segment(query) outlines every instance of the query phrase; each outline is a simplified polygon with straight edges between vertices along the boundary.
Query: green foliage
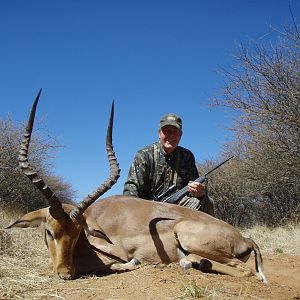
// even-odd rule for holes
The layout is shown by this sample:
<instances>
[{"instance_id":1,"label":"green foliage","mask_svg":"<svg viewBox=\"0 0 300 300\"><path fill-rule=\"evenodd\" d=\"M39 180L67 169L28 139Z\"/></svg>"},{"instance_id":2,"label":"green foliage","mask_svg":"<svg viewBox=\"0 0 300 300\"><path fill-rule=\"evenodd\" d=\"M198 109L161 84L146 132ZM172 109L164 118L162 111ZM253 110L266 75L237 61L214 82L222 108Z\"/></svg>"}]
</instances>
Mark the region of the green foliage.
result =
<instances>
[{"instance_id":1,"label":"green foliage","mask_svg":"<svg viewBox=\"0 0 300 300\"><path fill-rule=\"evenodd\" d=\"M184 297L190 297L192 299L196 299L201 298L205 295L204 294L203 288L197 286L196 282L193 280L188 283L190 284L185 285L184 288Z\"/></svg>"},{"instance_id":2,"label":"green foliage","mask_svg":"<svg viewBox=\"0 0 300 300\"><path fill-rule=\"evenodd\" d=\"M275 253L282 254L283 252L284 251L280 248L276 248L274 251Z\"/></svg>"}]
</instances>

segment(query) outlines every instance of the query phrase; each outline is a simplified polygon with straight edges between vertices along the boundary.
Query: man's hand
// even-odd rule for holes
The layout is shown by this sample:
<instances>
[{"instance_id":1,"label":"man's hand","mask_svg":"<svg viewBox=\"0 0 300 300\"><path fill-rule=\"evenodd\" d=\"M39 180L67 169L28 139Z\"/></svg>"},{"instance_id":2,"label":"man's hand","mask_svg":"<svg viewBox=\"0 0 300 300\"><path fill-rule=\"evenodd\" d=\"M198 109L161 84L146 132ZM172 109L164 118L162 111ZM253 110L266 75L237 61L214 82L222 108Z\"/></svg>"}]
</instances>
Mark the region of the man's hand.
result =
<instances>
[{"instance_id":1,"label":"man's hand","mask_svg":"<svg viewBox=\"0 0 300 300\"><path fill-rule=\"evenodd\" d=\"M196 197L200 197L204 195L205 193L205 186L198 182L192 181L191 180L188 184L188 189L191 195L191 196Z\"/></svg>"}]
</instances>

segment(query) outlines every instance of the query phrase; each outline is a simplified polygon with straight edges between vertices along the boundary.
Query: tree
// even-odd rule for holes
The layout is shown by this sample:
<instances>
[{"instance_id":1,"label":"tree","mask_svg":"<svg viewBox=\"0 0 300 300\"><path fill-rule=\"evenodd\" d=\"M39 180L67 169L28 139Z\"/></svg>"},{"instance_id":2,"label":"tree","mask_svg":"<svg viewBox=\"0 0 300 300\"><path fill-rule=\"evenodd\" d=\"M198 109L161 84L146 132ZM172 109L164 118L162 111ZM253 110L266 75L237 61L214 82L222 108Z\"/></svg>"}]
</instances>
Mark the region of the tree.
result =
<instances>
[{"instance_id":1,"label":"tree","mask_svg":"<svg viewBox=\"0 0 300 300\"><path fill-rule=\"evenodd\" d=\"M230 130L235 134L232 141L225 145L225 153L233 153L236 157L234 165L228 166L226 175L216 183L211 192L220 198L219 185L224 184L223 189L226 193L219 202L219 206L225 203L234 203L235 210L240 209L232 221L236 223L242 211L247 209L246 218L249 222L249 215L252 222L260 222L274 225L283 220L291 217L299 212L300 202L300 74L300 34L297 26L294 22L294 29L287 29L282 32L276 31L277 37L275 46L261 42L248 46L240 45L235 56L237 65L224 70L225 84L222 97L214 97L212 105L231 109L235 116ZM232 188L236 189L233 194L228 192Z\"/></svg>"},{"instance_id":2,"label":"tree","mask_svg":"<svg viewBox=\"0 0 300 300\"><path fill-rule=\"evenodd\" d=\"M20 170L18 166L18 153L24 130L24 126L17 127L10 118L0 120L0 207L8 212L11 211L18 211L23 213L29 211L43 207L49 206L43 196ZM38 172L58 195L62 201L71 203L74 193L70 185L51 173L51 162L49 154L49 150L57 149L58 145L56 141L49 134L39 135L36 134L31 143L30 148L30 162ZM44 128L39 128L36 133L46 132Z\"/></svg>"}]
</instances>

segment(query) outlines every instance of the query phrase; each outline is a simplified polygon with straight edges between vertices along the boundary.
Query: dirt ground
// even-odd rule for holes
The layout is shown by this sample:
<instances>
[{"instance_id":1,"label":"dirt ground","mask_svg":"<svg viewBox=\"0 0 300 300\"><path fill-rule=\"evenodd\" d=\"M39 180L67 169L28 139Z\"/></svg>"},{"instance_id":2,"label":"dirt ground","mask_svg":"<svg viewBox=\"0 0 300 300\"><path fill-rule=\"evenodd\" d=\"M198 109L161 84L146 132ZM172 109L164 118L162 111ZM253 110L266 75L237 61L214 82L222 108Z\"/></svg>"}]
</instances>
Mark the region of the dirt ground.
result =
<instances>
[{"instance_id":1,"label":"dirt ground","mask_svg":"<svg viewBox=\"0 0 300 300\"><path fill-rule=\"evenodd\" d=\"M84 277L71 281L63 281L58 279L54 279L46 266L41 275L49 279L39 286L33 289L29 289L16 296L16 299L124 299L146 300L155 299L273 299L300 299L300 255L275 254L269 255L264 254L264 261L265 273L269 283L266 285L258 281L256 277L244 278L236 278L225 275L209 274L202 273L196 270L192 270L184 275L177 264L167 266L157 265L149 265L130 272L100 276ZM254 267L254 259L251 257L248 264Z\"/></svg>"},{"instance_id":2,"label":"dirt ground","mask_svg":"<svg viewBox=\"0 0 300 300\"><path fill-rule=\"evenodd\" d=\"M292 299L300 299L300 227L292 227L272 229L264 227L257 227L244 231L243 235L252 237L260 245L264 262L265 274L268 281L267 285L260 282L255 276L248 278L238 278L225 275L209 274L194 270L184 274L177 263L168 266L160 265L145 265L133 271L125 273L82 277L75 280L67 281L60 280L54 277L48 263L49 258L43 238L43 231L38 228L0 230L0 300L5 299L68 299L72 300L99 299L139 300L162 299L170 300L199 299ZM254 269L254 259L252 254L247 264ZM1 211L0 213L0 229L1 227Z\"/></svg>"}]
</instances>

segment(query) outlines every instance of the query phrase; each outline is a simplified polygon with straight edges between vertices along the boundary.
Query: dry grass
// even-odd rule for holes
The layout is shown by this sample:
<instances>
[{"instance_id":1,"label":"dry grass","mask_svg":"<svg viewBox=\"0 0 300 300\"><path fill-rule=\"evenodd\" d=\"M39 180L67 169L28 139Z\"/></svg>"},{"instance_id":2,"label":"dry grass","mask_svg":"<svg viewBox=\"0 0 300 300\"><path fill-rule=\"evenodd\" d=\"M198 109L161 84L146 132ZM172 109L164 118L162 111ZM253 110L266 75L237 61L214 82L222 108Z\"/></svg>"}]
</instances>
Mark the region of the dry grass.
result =
<instances>
[{"instance_id":1,"label":"dry grass","mask_svg":"<svg viewBox=\"0 0 300 300\"><path fill-rule=\"evenodd\" d=\"M213 286L209 284L202 286L201 284L197 283L195 279L191 279L188 283L184 284L183 282L183 295L176 298L173 300L177 300L198 299L202 298L209 299L216 299L225 298L224 295L229 295L233 296L228 289L227 289L223 286L219 284L214 284Z\"/></svg>"},{"instance_id":2,"label":"dry grass","mask_svg":"<svg viewBox=\"0 0 300 300\"><path fill-rule=\"evenodd\" d=\"M13 298L19 293L29 289L34 289L38 287L43 283L48 281L49 277L44 275L45 270L47 270L47 264L48 260L46 247L44 243L40 229L15 229L5 230L2 228L13 222L11 219L6 217L2 212L0 218L0 254L1 258L0 263L0 299Z\"/></svg>"},{"instance_id":3,"label":"dry grass","mask_svg":"<svg viewBox=\"0 0 300 300\"><path fill-rule=\"evenodd\" d=\"M250 229L242 230L242 234L253 239L260 247L263 253L283 253L291 255L300 255L300 225L297 226L292 225L288 226L275 228L270 228L263 226L256 226Z\"/></svg>"},{"instance_id":4,"label":"dry grass","mask_svg":"<svg viewBox=\"0 0 300 300\"><path fill-rule=\"evenodd\" d=\"M33 229L13 229L7 230L2 229L18 218L13 216L7 217L2 211L0 214L0 299L24 299L24 295L31 295L32 290L37 295L35 299L50 299L61 299L54 286L63 286L63 282L53 278L51 271L48 264L48 256L41 230L37 228ZM243 235L251 237L257 242L264 253L283 253L291 255L300 255L300 226L296 227L291 226L282 228L270 229L265 227L257 226L257 227L243 231ZM215 294L222 294L223 287L197 288L192 281L191 284L185 286L184 296L176 299L193 298L204 294L208 298L213 299ZM82 280L93 280L92 276ZM76 285L74 285L73 289L77 289Z\"/></svg>"}]
</instances>

